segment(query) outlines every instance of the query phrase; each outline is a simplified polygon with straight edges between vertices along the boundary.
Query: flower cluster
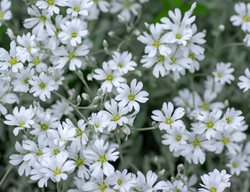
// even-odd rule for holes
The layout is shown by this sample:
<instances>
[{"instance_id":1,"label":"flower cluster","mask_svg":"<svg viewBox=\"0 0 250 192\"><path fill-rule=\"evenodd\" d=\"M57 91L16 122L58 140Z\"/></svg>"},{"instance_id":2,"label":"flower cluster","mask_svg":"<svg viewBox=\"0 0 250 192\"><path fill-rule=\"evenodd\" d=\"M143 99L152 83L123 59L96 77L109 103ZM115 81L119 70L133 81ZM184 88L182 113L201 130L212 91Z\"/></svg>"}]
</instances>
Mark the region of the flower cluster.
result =
<instances>
[{"instance_id":1,"label":"flower cluster","mask_svg":"<svg viewBox=\"0 0 250 192\"><path fill-rule=\"evenodd\" d=\"M165 17L161 19L161 23L151 24L152 25L146 24L146 26L150 33L145 32L137 38L139 41L146 45L145 50L145 54L142 58L141 61L144 67L149 68L153 67L153 75L157 78L160 76L164 77L170 74L175 80L179 79L181 75L185 75L186 71L187 70L193 73L198 70L199 70L200 66L199 62L204 59L204 54L205 50L202 46L205 42L204 38L205 36L205 32L197 32L197 27L195 23L195 16L191 16L196 6L195 2L190 9L186 12L182 18L181 10L177 9L168 12L169 18Z\"/></svg>"},{"instance_id":2,"label":"flower cluster","mask_svg":"<svg viewBox=\"0 0 250 192\"><path fill-rule=\"evenodd\" d=\"M205 60L205 31L199 32L195 23L196 18L193 14L197 4L193 3L183 15L178 8L168 12L168 16L153 24L145 23L147 31L143 31L136 25L140 22L144 0L38 0L31 2L27 9L28 16L22 24L27 32L20 34L8 27L7 32L11 45L0 49L0 115L3 123L11 129L16 140L15 152L10 155L8 163L17 167L19 176L25 176L37 184L39 188L54 190L54 182L59 192L62 184L70 192L158 192L222 192L231 186L230 178L250 170L250 142L247 142L248 115L239 107L231 103L229 95L222 94L227 88L234 86L237 68L233 61L225 62L213 60L208 69L199 62ZM128 148L134 144L146 149L147 136L137 132L151 130L159 134L150 134L150 139L155 140L160 147L150 160L145 159L150 167L139 170L128 156L137 155L129 152ZM250 15L249 4L237 3L234 8L238 15L232 16L230 20L236 26L240 26L246 34L246 43L250 45ZM10 0L2 0L0 5L0 24L4 24L12 18ZM166 85L168 93L163 92L162 100L158 99L152 88L159 79L165 83L173 82L176 92L171 93L170 85ZM113 31L104 31L108 33L107 39L103 39L94 33L99 20L104 21L100 25L106 26L111 17L113 22L108 23L120 29ZM238 86L245 91L250 90L250 72L246 67L244 76L240 76ZM125 44L134 39L138 41L138 46L143 46L141 55ZM172 164L183 163L170 170L166 169L167 161L163 153L168 153L168 159L178 159ZM218 166L222 171L210 166L211 159L220 159L224 167ZM202 170L200 164L208 163L206 175L201 170L194 172L187 170L193 166ZM137 128L150 123L149 113L153 121L152 127ZM108 42L110 37L118 40L119 44ZM122 30L127 32L126 37L119 37ZM185 76L186 72L190 72L188 82ZM197 172L203 174L198 182ZM152 73L146 78L145 71ZM162 106L152 111L158 104ZM98 45L101 39L103 48ZM159 151L161 158L155 156ZM163 163L158 159L165 158ZM172 100L166 96L173 96ZM203 73L206 69L209 73Z\"/></svg>"}]
</instances>

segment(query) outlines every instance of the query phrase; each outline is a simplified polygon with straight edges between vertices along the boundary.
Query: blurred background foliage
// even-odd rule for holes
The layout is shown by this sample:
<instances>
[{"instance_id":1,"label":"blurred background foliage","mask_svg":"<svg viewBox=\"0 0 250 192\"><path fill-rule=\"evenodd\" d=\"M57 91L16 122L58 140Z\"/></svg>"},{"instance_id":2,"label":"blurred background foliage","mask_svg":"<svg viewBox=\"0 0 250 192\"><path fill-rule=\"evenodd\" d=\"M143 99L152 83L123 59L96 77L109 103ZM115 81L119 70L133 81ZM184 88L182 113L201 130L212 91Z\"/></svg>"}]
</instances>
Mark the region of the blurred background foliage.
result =
<instances>
[{"instance_id":1,"label":"blurred background foliage","mask_svg":"<svg viewBox=\"0 0 250 192\"><path fill-rule=\"evenodd\" d=\"M248 124L250 123L250 110L249 93L243 93L236 86L238 77L244 73L244 69L250 66L249 49L243 46L234 46L234 43L241 42L244 36L240 29L232 26L229 20L230 16L234 14L234 4L239 1L233 0L197 0L197 7L194 12L196 16L196 23L200 31L206 30L206 56L205 60L201 62L201 69L198 73L202 75L195 76L188 73L177 82L167 77L157 79L153 77L151 69L141 69L142 74L139 78L135 73L128 77L129 80L135 77L144 82L145 89L150 93L150 99L147 104L143 105L140 112L135 121L135 128L151 127L151 115L152 110L161 108L162 103L166 101L171 101L178 94L178 90L184 88L193 89L202 95L204 91L204 85L205 75L210 75L215 68L217 62L231 62L236 71L234 73L236 80L233 85L225 87L217 100L223 101L228 100L230 106L242 110ZM123 161L119 162L119 168L128 168L135 172L138 169L144 172L150 169L156 172L166 169L164 177L169 177L175 175L176 171L176 166L181 163L186 164L183 158L174 158L169 151L167 146L161 144L161 134L159 130L141 132L132 132L127 141L124 140L122 148L123 156ZM115 50L120 43L119 39L112 38L107 35L110 30L114 31L120 39L123 39L124 43L120 50L127 50L132 52L138 64L144 48L142 44L136 41L136 36L126 32L126 26L117 22L116 16L107 14L101 15L100 20L90 22L89 26L90 32L90 37L93 42L93 52L97 51L103 48L102 43L105 38L108 41L110 50ZM159 22L161 18L167 16L168 11L177 7L184 11L188 10L194 1L188 0L151 0L143 6L141 18L136 28L145 31L144 22L151 23ZM13 30L15 34L21 34L28 31L22 27L23 20L28 17L26 7L29 1L12 0L13 19L0 27L0 46L8 49L10 40L6 34L6 31L9 26ZM8 156L15 151L14 147L15 141L19 139L12 134L12 129L0 122L0 179L8 167ZM36 184L30 184L30 181L24 177L18 176L16 168L14 168L3 186L5 188L13 186L13 191L38 191ZM207 154L208 159L204 165L191 165L187 166L186 172L189 176L193 174L198 174L217 168L225 168L225 157L219 159L215 155ZM69 88L73 88L81 92L85 91L83 87L79 82L78 78L68 72L67 77L69 80L65 83ZM243 189L247 192L249 188L249 173L243 173L241 182L232 187L231 191L240 191L237 189ZM96 65L101 66L103 61L108 60L110 56L100 53L96 59ZM93 90L97 90L98 86L94 83L90 83ZM221 25L225 25L225 30L220 32L218 28ZM94 66L92 66L82 73L88 74ZM194 86L189 85L192 78L194 82ZM0 116L2 122L4 117ZM186 124L188 128L191 125Z\"/></svg>"}]
</instances>

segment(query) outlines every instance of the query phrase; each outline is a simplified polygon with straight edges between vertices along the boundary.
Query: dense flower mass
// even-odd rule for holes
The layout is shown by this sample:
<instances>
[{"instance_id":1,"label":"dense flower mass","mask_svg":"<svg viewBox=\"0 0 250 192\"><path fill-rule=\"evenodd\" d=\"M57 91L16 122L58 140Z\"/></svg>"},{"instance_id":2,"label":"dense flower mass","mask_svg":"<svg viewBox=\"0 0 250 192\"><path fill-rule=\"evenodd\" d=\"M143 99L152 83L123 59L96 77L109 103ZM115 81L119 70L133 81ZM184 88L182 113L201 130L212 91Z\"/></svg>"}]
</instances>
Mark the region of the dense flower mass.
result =
<instances>
[{"instance_id":1,"label":"dense flower mass","mask_svg":"<svg viewBox=\"0 0 250 192\"><path fill-rule=\"evenodd\" d=\"M210 33L212 25L208 19L209 30L199 29L206 27L203 20L195 16L201 10L206 8L195 2L186 4L185 9L176 8L171 11L168 3L163 4L167 10L153 21L146 12L157 14L151 6L157 6L157 1L152 3L148 0L25 0L21 3L27 14L16 20L18 1L0 0L0 35L3 29L8 45L3 45L0 36L0 121L1 125L0 134L0 163L4 165L3 176L0 180L0 190L10 191L31 190L81 192L197 192L249 191L250 146L248 128L249 118L248 91L250 87L250 72L248 66L242 67L242 62L248 58L246 53L235 54L242 59L235 62L230 54L222 52L233 46L250 47L250 3L239 2L234 5L235 15L225 18L231 22L232 31L240 27L245 36L241 43L228 43L220 42L220 36L226 27L222 24ZM207 40L212 33L214 44ZM9 173L13 175L8 184ZM19 176L13 174L14 170Z\"/></svg>"}]
</instances>

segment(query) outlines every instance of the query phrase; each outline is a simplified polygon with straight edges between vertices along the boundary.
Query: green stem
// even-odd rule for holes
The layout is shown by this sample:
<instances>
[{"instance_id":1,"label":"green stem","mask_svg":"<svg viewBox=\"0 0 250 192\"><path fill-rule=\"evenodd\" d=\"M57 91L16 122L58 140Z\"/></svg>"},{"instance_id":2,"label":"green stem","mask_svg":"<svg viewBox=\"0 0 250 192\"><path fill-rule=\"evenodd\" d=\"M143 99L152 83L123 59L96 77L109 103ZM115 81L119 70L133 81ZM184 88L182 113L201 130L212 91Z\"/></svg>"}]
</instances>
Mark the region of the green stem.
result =
<instances>
[{"instance_id":1,"label":"green stem","mask_svg":"<svg viewBox=\"0 0 250 192\"><path fill-rule=\"evenodd\" d=\"M11 171L13 167L11 166L10 166L5 173L0 182L0 188L4 182Z\"/></svg>"},{"instance_id":2,"label":"green stem","mask_svg":"<svg viewBox=\"0 0 250 192\"><path fill-rule=\"evenodd\" d=\"M86 122L87 120L87 118L79 111L78 107L69 100L65 98L65 97L60 94L56 92L53 92L53 93L62 99L63 99L69 103L79 115L79 116L85 120Z\"/></svg>"},{"instance_id":3,"label":"green stem","mask_svg":"<svg viewBox=\"0 0 250 192\"><path fill-rule=\"evenodd\" d=\"M86 88L89 94L93 93L92 92L87 83L82 74L79 73L81 72L76 72L77 75L80 79Z\"/></svg>"},{"instance_id":4,"label":"green stem","mask_svg":"<svg viewBox=\"0 0 250 192\"><path fill-rule=\"evenodd\" d=\"M145 131L157 129L157 127L148 127L144 128L130 128L134 131Z\"/></svg>"}]
</instances>

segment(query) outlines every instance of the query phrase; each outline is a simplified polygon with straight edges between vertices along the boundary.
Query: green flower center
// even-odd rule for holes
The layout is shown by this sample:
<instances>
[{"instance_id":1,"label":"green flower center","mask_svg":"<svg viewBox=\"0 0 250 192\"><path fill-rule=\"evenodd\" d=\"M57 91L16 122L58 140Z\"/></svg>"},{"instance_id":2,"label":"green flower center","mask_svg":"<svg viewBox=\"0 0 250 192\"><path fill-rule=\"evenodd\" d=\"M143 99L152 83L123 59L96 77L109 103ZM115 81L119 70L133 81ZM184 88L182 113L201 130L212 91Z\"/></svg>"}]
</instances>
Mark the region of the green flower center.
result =
<instances>
[{"instance_id":1,"label":"green flower center","mask_svg":"<svg viewBox=\"0 0 250 192\"><path fill-rule=\"evenodd\" d=\"M224 145L228 144L230 141L228 137L223 137L221 141Z\"/></svg>"},{"instance_id":2,"label":"green flower center","mask_svg":"<svg viewBox=\"0 0 250 192\"><path fill-rule=\"evenodd\" d=\"M69 53L68 58L71 60L75 58L75 54L73 53Z\"/></svg>"},{"instance_id":3,"label":"green flower center","mask_svg":"<svg viewBox=\"0 0 250 192\"><path fill-rule=\"evenodd\" d=\"M206 124L206 125L208 129L213 128L214 124L214 122L210 121L209 120Z\"/></svg>"},{"instance_id":4,"label":"green flower center","mask_svg":"<svg viewBox=\"0 0 250 192\"><path fill-rule=\"evenodd\" d=\"M55 0L47 0L47 2L49 6L53 6L55 4L54 1Z\"/></svg>"},{"instance_id":5,"label":"green flower center","mask_svg":"<svg viewBox=\"0 0 250 192\"><path fill-rule=\"evenodd\" d=\"M100 163L104 163L107 162L106 156L104 155L100 155L98 160Z\"/></svg>"},{"instance_id":6,"label":"green flower center","mask_svg":"<svg viewBox=\"0 0 250 192\"><path fill-rule=\"evenodd\" d=\"M243 21L246 22L250 22L250 16L249 15L245 15L243 18Z\"/></svg>"},{"instance_id":7,"label":"green flower center","mask_svg":"<svg viewBox=\"0 0 250 192\"><path fill-rule=\"evenodd\" d=\"M120 179L117 180L118 185L122 185L123 183L124 182Z\"/></svg>"},{"instance_id":8,"label":"green flower center","mask_svg":"<svg viewBox=\"0 0 250 192\"><path fill-rule=\"evenodd\" d=\"M223 76L221 72L218 72L217 75L218 78L222 78L222 76Z\"/></svg>"},{"instance_id":9,"label":"green flower center","mask_svg":"<svg viewBox=\"0 0 250 192\"><path fill-rule=\"evenodd\" d=\"M195 140L194 139L192 143L195 148L198 147L200 147L201 142L197 137Z\"/></svg>"},{"instance_id":10,"label":"green flower center","mask_svg":"<svg viewBox=\"0 0 250 192\"><path fill-rule=\"evenodd\" d=\"M234 161L233 163L232 161L232 167L235 168L236 168L240 165L238 163Z\"/></svg>"},{"instance_id":11,"label":"green flower center","mask_svg":"<svg viewBox=\"0 0 250 192\"><path fill-rule=\"evenodd\" d=\"M48 130L48 125L46 124L41 124L40 127L41 130L44 131Z\"/></svg>"},{"instance_id":12,"label":"green flower center","mask_svg":"<svg viewBox=\"0 0 250 192\"><path fill-rule=\"evenodd\" d=\"M42 82L40 83L39 84L39 88L43 90L44 89L46 88L46 84Z\"/></svg>"},{"instance_id":13,"label":"green flower center","mask_svg":"<svg viewBox=\"0 0 250 192\"><path fill-rule=\"evenodd\" d=\"M131 101L135 100L135 94L134 93L130 93L128 96L128 99Z\"/></svg>"},{"instance_id":14,"label":"green flower center","mask_svg":"<svg viewBox=\"0 0 250 192\"><path fill-rule=\"evenodd\" d=\"M81 137L83 135L83 131L79 128L77 128L76 132L76 136L79 137Z\"/></svg>"},{"instance_id":15,"label":"green flower center","mask_svg":"<svg viewBox=\"0 0 250 192\"><path fill-rule=\"evenodd\" d=\"M176 34L176 39L181 39L182 37L183 36L179 33Z\"/></svg>"},{"instance_id":16,"label":"green flower center","mask_svg":"<svg viewBox=\"0 0 250 192\"><path fill-rule=\"evenodd\" d=\"M3 20L4 18L4 14L5 16L4 12L0 11L0 20Z\"/></svg>"},{"instance_id":17,"label":"green flower center","mask_svg":"<svg viewBox=\"0 0 250 192\"><path fill-rule=\"evenodd\" d=\"M29 84L29 78L24 78L23 81L24 84Z\"/></svg>"},{"instance_id":18,"label":"green flower center","mask_svg":"<svg viewBox=\"0 0 250 192\"><path fill-rule=\"evenodd\" d=\"M170 58L170 60L171 64L175 64L177 59L172 55Z\"/></svg>"},{"instance_id":19,"label":"green flower center","mask_svg":"<svg viewBox=\"0 0 250 192\"><path fill-rule=\"evenodd\" d=\"M215 187L211 187L213 188L210 188L209 192L217 192L217 189Z\"/></svg>"},{"instance_id":20,"label":"green flower center","mask_svg":"<svg viewBox=\"0 0 250 192\"><path fill-rule=\"evenodd\" d=\"M194 53L190 53L189 56L190 59L195 60L196 58L195 54Z\"/></svg>"},{"instance_id":21,"label":"green flower center","mask_svg":"<svg viewBox=\"0 0 250 192\"><path fill-rule=\"evenodd\" d=\"M75 7L74 6L73 11L78 12L80 12L80 8L79 7Z\"/></svg>"},{"instance_id":22,"label":"green flower center","mask_svg":"<svg viewBox=\"0 0 250 192\"><path fill-rule=\"evenodd\" d=\"M121 63L119 63L118 66L118 68L123 68L123 64Z\"/></svg>"},{"instance_id":23,"label":"green flower center","mask_svg":"<svg viewBox=\"0 0 250 192\"><path fill-rule=\"evenodd\" d=\"M108 76L107 74L106 80L111 81L113 80L113 76L114 75L110 74Z\"/></svg>"},{"instance_id":24,"label":"green flower center","mask_svg":"<svg viewBox=\"0 0 250 192\"><path fill-rule=\"evenodd\" d=\"M169 118L167 118L165 121L166 124L170 125L174 122Z\"/></svg>"},{"instance_id":25,"label":"green flower center","mask_svg":"<svg viewBox=\"0 0 250 192\"><path fill-rule=\"evenodd\" d=\"M16 57L12 57L9 61L10 64L12 65L16 65L18 62Z\"/></svg>"},{"instance_id":26,"label":"green flower center","mask_svg":"<svg viewBox=\"0 0 250 192\"><path fill-rule=\"evenodd\" d=\"M53 169L53 174L56 175L62 174L61 173L62 170L58 168L57 167L54 171Z\"/></svg>"},{"instance_id":27,"label":"green flower center","mask_svg":"<svg viewBox=\"0 0 250 192\"><path fill-rule=\"evenodd\" d=\"M232 119L229 117L228 117L225 119L228 124L232 122Z\"/></svg>"},{"instance_id":28,"label":"green flower center","mask_svg":"<svg viewBox=\"0 0 250 192\"><path fill-rule=\"evenodd\" d=\"M77 32L72 32L71 35L72 38L76 38L77 36Z\"/></svg>"},{"instance_id":29,"label":"green flower center","mask_svg":"<svg viewBox=\"0 0 250 192\"><path fill-rule=\"evenodd\" d=\"M46 16L42 15L39 17L42 22L45 22L46 20Z\"/></svg>"},{"instance_id":30,"label":"green flower center","mask_svg":"<svg viewBox=\"0 0 250 192\"><path fill-rule=\"evenodd\" d=\"M204 102L201 107L203 108L201 109L208 110L209 110L209 104L206 102Z\"/></svg>"},{"instance_id":31,"label":"green flower center","mask_svg":"<svg viewBox=\"0 0 250 192\"><path fill-rule=\"evenodd\" d=\"M158 58L159 61L164 62L165 62L166 59L165 56L161 55L159 55Z\"/></svg>"},{"instance_id":32,"label":"green flower center","mask_svg":"<svg viewBox=\"0 0 250 192\"><path fill-rule=\"evenodd\" d=\"M84 159L82 159L79 157L78 157L75 162L76 162L77 167L79 167L83 165L84 163Z\"/></svg>"},{"instance_id":33,"label":"green flower center","mask_svg":"<svg viewBox=\"0 0 250 192\"><path fill-rule=\"evenodd\" d=\"M25 126L25 122L24 121L20 121L18 125L20 128L24 128Z\"/></svg>"},{"instance_id":34,"label":"green flower center","mask_svg":"<svg viewBox=\"0 0 250 192\"><path fill-rule=\"evenodd\" d=\"M104 192L107 188L108 186L103 182L104 183L99 184L99 190L102 192Z\"/></svg>"},{"instance_id":35,"label":"green flower center","mask_svg":"<svg viewBox=\"0 0 250 192\"><path fill-rule=\"evenodd\" d=\"M40 150L35 154L38 156L42 156L43 154L44 153Z\"/></svg>"},{"instance_id":36,"label":"green flower center","mask_svg":"<svg viewBox=\"0 0 250 192\"><path fill-rule=\"evenodd\" d=\"M34 58L33 60L33 64L37 65L41 63L39 62L41 62L39 58Z\"/></svg>"},{"instance_id":37,"label":"green flower center","mask_svg":"<svg viewBox=\"0 0 250 192\"><path fill-rule=\"evenodd\" d=\"M114 115L113 117L113 121L119 121L121 117L120 115Z\"/></svg>"},{"instance_id":38,"label":"green flower center","mask_svg":"<svg viewBox=\"0 0 250 192\"><path fill-rule=\"evenodd\" d=\"M182 137L179 133L178 135L175 136L177 137L175 137L177 141L181 141Z\"/></svg>"},{"instance_id":39,"label":"green flower center","mask_svg":"<svg viewBox=\"0 0 250 192\"><path fill-rule=\"evenodd\" d=\"M131 6L131 2L132 1L128 0L124 3L124 7L126 8L130 8Z\"/></svg>"},{"instance_id":40,"label":"green flower center","mask_svg":"<svg viewBox=\"0 0 250 192\"><path fill-rule=\"evenodd\" d=\"M152 45L153 45L153 46L158 48L160 46L160 42L158 41L154 41Z\"/></svg>"},{"instance_id":41,"label":"green flower center","mask_svg":"<svg viewBox=\"0 0 250 192\"><path fill-rule=\"evenodd\" d=\"M54 149L53 152L54 156L55 155L59 154L60 151L58 149Z\"/></svg>"}]
</instances>

